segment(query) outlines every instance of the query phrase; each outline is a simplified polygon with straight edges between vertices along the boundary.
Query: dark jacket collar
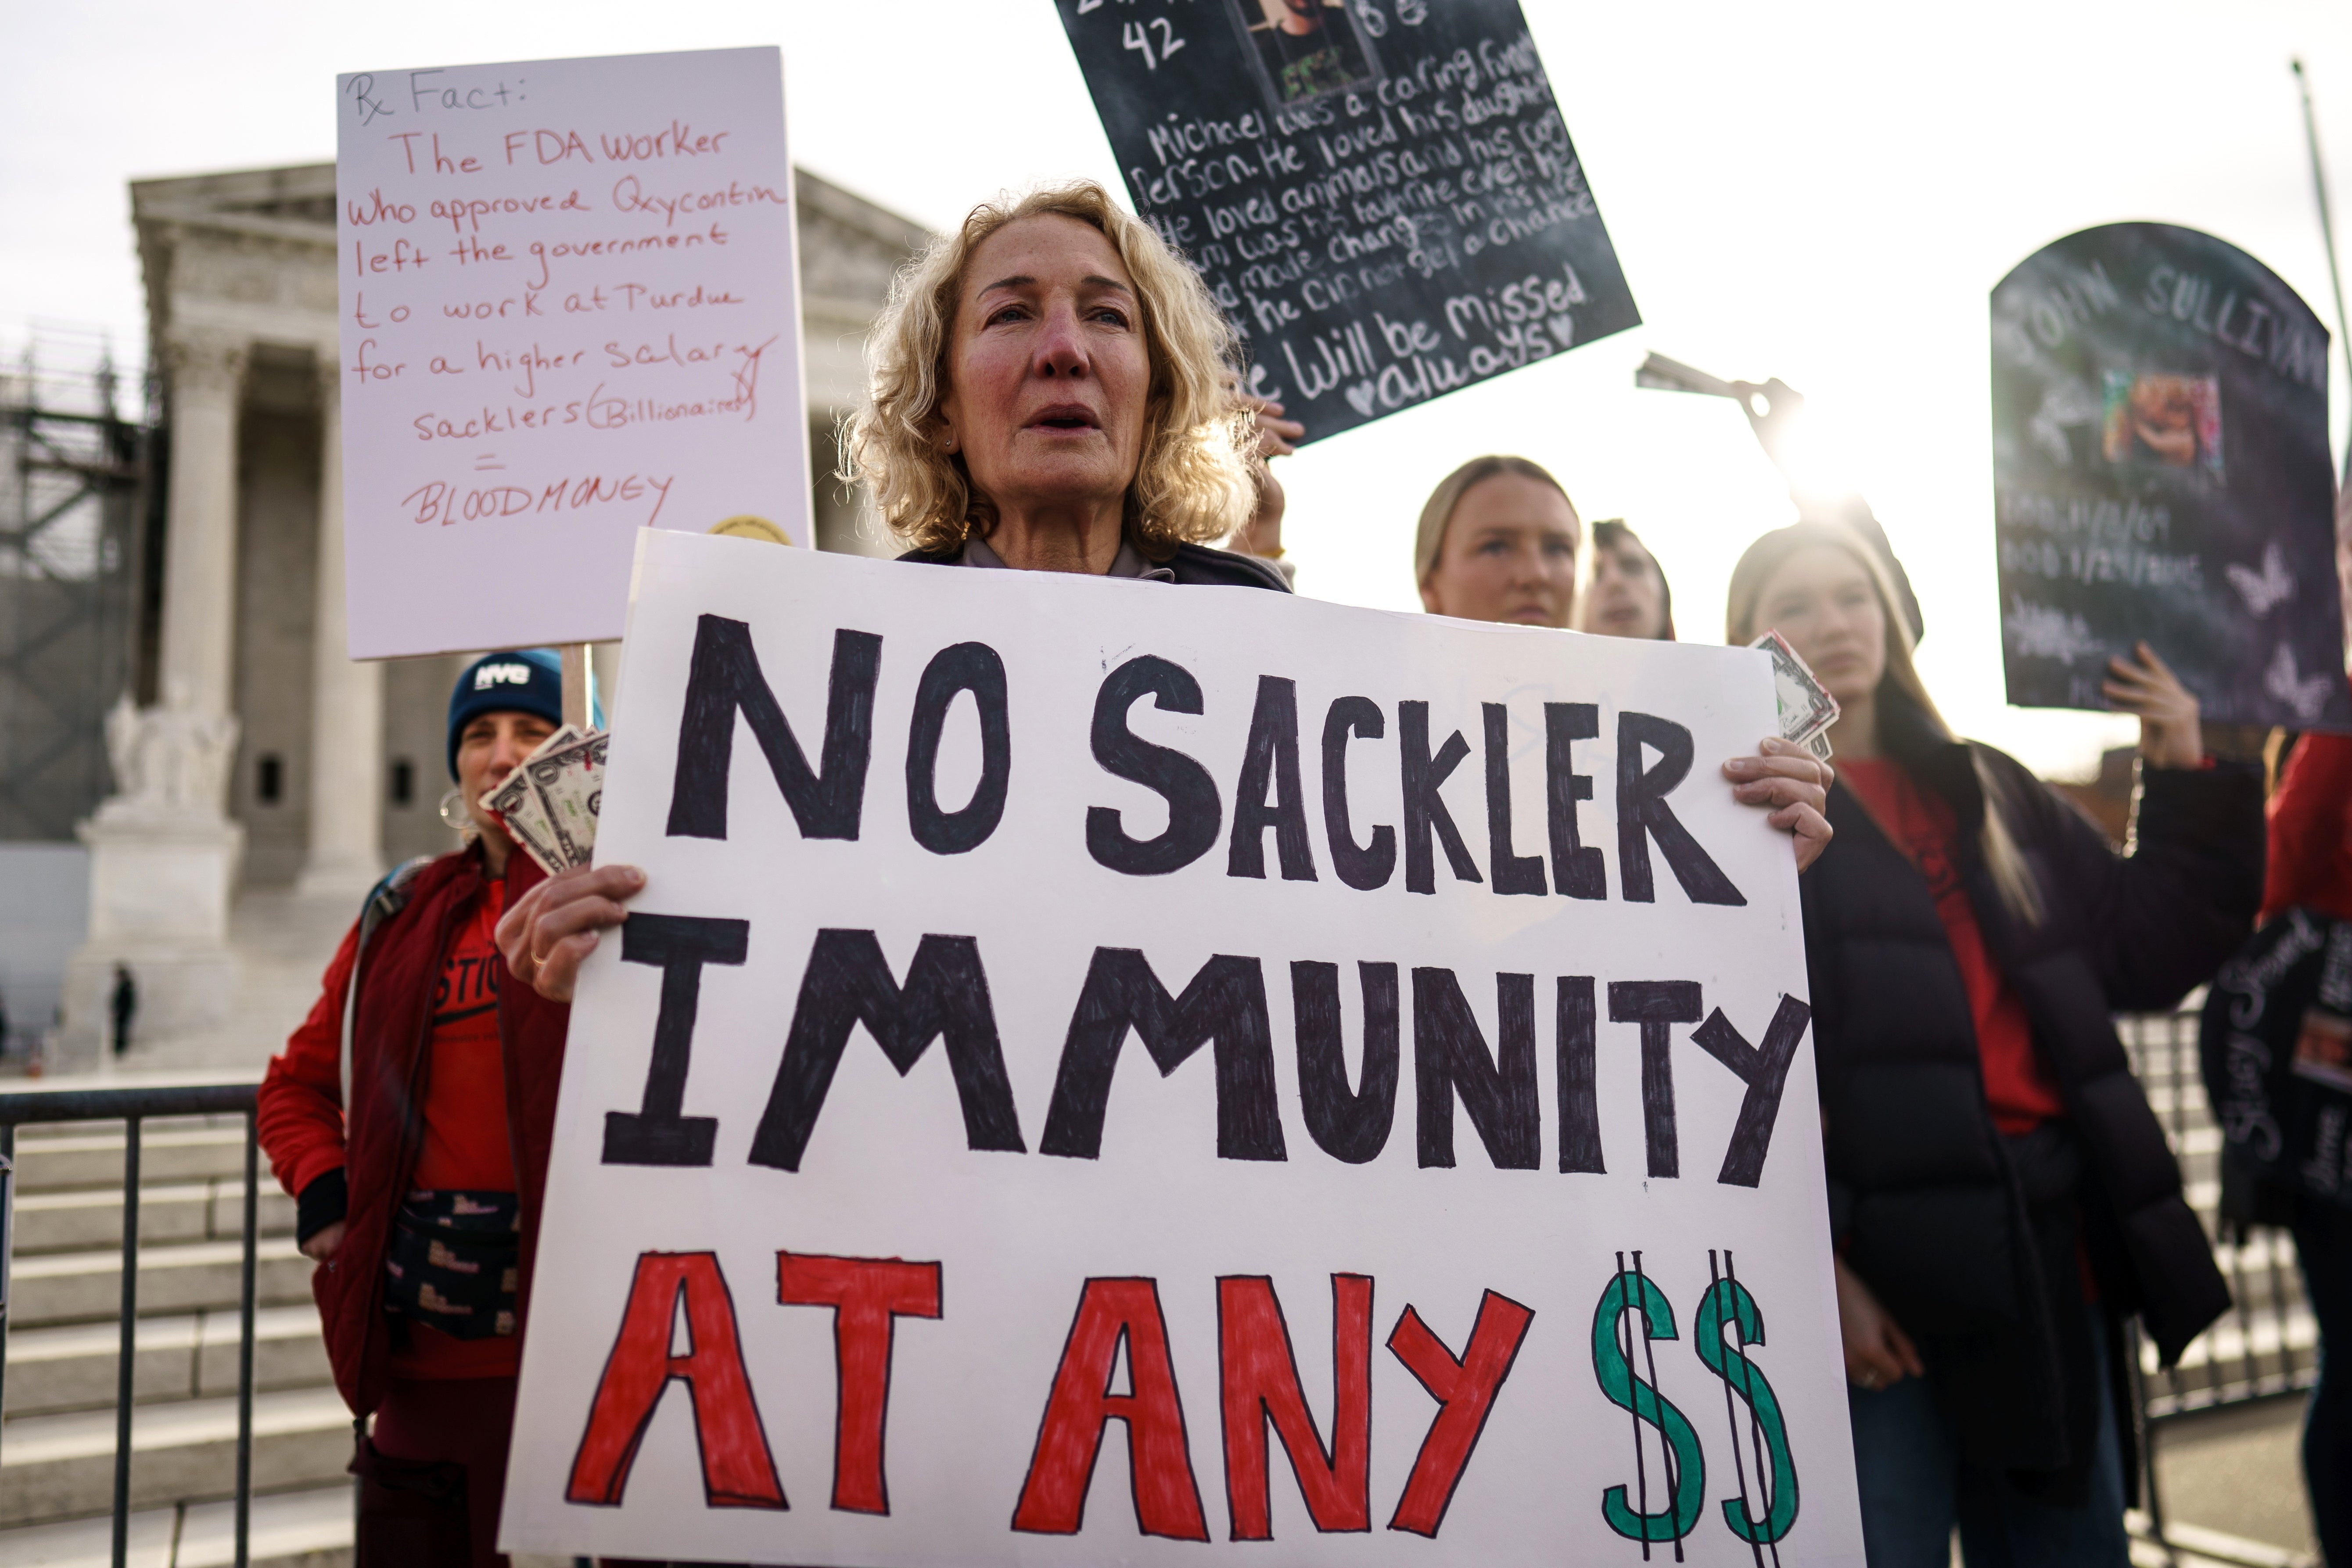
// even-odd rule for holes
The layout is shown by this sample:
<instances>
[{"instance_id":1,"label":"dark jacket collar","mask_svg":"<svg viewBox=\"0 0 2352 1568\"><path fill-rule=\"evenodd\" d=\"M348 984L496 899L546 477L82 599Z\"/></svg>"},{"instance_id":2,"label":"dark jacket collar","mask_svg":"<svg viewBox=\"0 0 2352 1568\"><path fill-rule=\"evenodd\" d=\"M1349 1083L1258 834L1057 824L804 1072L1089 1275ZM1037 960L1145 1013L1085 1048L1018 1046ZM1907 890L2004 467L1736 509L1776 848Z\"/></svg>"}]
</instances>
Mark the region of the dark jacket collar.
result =
<instances>
[{"instance_id":1,"label":"dark jacket collar","mask_svg":"<svg viewBox=\"0 0 2352 1568\"><path fill-rule=\"evenodd\" d=\"M1150 567L1147 557L1142 559L1151 579L1178 584L1237 586L1265 589L1286 594L1293 592L1289 583L1275 565L1259 558L1210 547L1186 543L1177 545L1163 567ZM963 559L964 547L955 549L910 551L898 557L898 561L937 565L977 564Z\"/></svg>"},{"instance_id":2,"label":"dark jacket collar","mask_svg":"<svg viewBox=\"0 0 2352 1568\"><path fill-rule=\"evenodd\" d=\"M1143 555L1131 538L1123 536L1116 557L1104 575L1173 584L1176 579L1172 568L1153 563ZM969 535L960 552L950 558L950 563L980 568L1011 569L985 539L975 533Z\"/></svg>"}]
</instances>

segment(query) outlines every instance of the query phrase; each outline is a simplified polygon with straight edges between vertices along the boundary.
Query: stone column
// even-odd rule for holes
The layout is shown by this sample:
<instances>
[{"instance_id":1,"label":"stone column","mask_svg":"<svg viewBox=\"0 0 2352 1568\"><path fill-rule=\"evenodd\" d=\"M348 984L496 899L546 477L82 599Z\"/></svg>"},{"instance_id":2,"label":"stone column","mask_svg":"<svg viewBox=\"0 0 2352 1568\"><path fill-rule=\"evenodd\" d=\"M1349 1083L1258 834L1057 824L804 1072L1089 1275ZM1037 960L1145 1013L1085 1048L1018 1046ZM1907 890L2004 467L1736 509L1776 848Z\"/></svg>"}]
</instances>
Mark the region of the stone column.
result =
<instances>
[{"instance_id":1,"label":"stone column","mask_svg":"<svg viewBox=\"0 0 2352 1568\"><path fill-rule=\"evenodd\" d=\"M92 852L89 939L68 961L59 1068L87 1070L105 1060L112 1037L110 999L120 974L128 974L138 996L131 1041L160 1046L205 1032L227 1019L236 1001L240 970L229 942L229 913L243 848L243 830L225 815L228 776L236 756L237 723L232 709L236 608L237 432L247 344L233 337L185 332L167 341L172 440L158 708L137 711L126 692L106 726L116 793L76 830Z\"/></svg>"},{"instance_id":2,"label":"stone column","mask_svg":"<svg viewBox=\"0 0 2352 1568\"><path fill-rule=\"evenodd\" d=\"M164 696L180 689L191 710L208 716L232 711L236 581L238 405L247 349L243 341L208 334L176 334L164 345L170 375L172 442L160 678Z\"/></svg>"},{"instance_id":3,"label":"stone column","mask_svg":"<svg viewBox=\"0 0 2352 1568\"><path fill-rule=\"evenodd\" d=\"M297 890L358 900L382 874L381 816L384 770L383 665L349 658L342 503L339 355L327 352L319 359L321 450L312 672L313 702L309 795L309 857Z\"/></svg>"}]
</instances>

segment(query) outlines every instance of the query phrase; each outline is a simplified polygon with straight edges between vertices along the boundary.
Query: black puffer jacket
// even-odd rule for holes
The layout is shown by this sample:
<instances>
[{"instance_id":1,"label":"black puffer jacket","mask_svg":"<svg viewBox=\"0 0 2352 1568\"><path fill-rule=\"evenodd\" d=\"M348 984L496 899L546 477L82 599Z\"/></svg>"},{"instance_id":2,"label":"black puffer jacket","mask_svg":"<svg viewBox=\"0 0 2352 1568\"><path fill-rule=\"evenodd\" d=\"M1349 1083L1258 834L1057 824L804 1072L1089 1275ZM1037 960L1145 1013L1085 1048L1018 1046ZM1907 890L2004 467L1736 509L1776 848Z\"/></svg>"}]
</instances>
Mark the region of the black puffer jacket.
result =
<instances>
[{"instance_id":1,"label":"black puffer jacket","mask_svg":"<svg viewBox=\"0 0 2352 1568\"><path fill-rule=\"evenodd\" d=\"M1223 585L1263 588L1287 594L1292 589L1278 569L1262 559L1211 547L1181 542L1167 561L1154 564L1167 574L1164 580L1183 585ZM960 565L958 550L910 551L897 557L898 561L937 565Z\"/></svg>"},{"instance_id":2,"label":"black puffer jacket","mask_svg":"<svg viewBox=\"0 0 2352 1568\"><path fill-rule=\"evenodd\" d=\"M2179 1170L2109 1018L2112 1011L2167 1008L2210 975L2244 937L2260 900L2264 852L2260 778L2248 767L2146 771L2132 855L2116 858L2095 826L2007 755L1948 739L1914 706L1883 706L1885 751L1953 808L1961 870L1989 950L2027 1012L2036 1050L2061 1090L2067 1119L2025 1139L2003 1139L1989 1113L1969 995L1926 879L1843 784L1832 791L1828 814L1837 837L1801 882L1834 1230L1844 1258L1920 1344L1939 1396L1971 1460L2019 1471L2079 1472L2095 1410L2077 1256L2078 1235L2110 1325L2137 1311L2168 1363L2230 1303L2202 1230L2183 1197ZM1977 848L1985 806L1976 760L2009 801L2006 817L2046 905L2043 921L2030 927L2011 917Z\"/></svg>"}]
</instances>

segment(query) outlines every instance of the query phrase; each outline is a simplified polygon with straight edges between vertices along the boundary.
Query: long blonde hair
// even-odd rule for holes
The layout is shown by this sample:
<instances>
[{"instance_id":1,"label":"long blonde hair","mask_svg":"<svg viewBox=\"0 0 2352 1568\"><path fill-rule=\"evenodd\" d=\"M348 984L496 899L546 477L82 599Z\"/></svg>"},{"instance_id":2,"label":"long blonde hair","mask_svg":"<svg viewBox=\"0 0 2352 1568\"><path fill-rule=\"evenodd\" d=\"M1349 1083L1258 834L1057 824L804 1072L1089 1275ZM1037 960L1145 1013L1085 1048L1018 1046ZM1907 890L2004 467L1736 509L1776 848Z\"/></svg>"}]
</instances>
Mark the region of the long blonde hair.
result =
<instances>
[{"instance_id":1,"label":"long blonde hair","mask_svg":"<svg viewBox=\"0 0 2352 1568\"><path fill-rule=\"evenodd\" d=\"M1799 551L1820 545L1842 550L1860 566L1877 596L1885 629L1884 670L1876 695L1883 714L1893 701L1916 709L1940 736L1952 734L1918 675L1913 657L1914 640L1895 589L1889 566L1880 553L1843 523L1809 520L1764 533L1748 548L1733 570L1727 596L1727 641L1744 647L1764 629L1756 625L1762 592L1777 571ZM2011 915L2027 926L2040 925L2045 914L2042 894L2007 819L2014 808L2008 793L1974 748L1969 752L1985 805L1979 847L2001 900Z\"/></svg>"},{"instance_id":2,"label":"long blonde hair","mask_svg":"<svg viewBox=\"0 0 2352 1568\"><path fill-rule=\"evenodd\" d=\"M954 551L975 531L984 537L996 522L993 503L973 488L963 457L940 449L938 415L949 390L953 327L966 267L976 247L1008 224L1045 214L1073 218L1104 235L1136 287L1150 374L1142 450L1127 498L1126 525L1145 552L1164 558L1180 542L1205 542L1225 536L1247 521L1256 500L1251 464L1257 438L1253 413L1236 404L1226 386L1234 348L1234 332L1197 272L1149 226L1118 207L1098 184L1078 180L977 205L954 232L939 237L900 269L867 342L869 384L864 403L843 422L841 479L867 484L883 521L919 550Z\"/></svg>"},{"instance_id":3,"label":"long blonde hair","mask_svg":"<svg viewBox=\"0 0 2352 1568\"><path fill-rule=\"evenodd\" d=\"M1464 463L1440 481L1425 503L1417 526L1414 563L1416 586L1426 584L1436 567L1452 517L1465 493L1488 479L1508 475L1531 479L1553 489L1569 506L1571 516L1576 516L1574 504L1557 478L1540 465L1524 457L1496 454L1479 457ZM1578 518L1580 545L1581 519Z\"/></svg>"}]
</instances>

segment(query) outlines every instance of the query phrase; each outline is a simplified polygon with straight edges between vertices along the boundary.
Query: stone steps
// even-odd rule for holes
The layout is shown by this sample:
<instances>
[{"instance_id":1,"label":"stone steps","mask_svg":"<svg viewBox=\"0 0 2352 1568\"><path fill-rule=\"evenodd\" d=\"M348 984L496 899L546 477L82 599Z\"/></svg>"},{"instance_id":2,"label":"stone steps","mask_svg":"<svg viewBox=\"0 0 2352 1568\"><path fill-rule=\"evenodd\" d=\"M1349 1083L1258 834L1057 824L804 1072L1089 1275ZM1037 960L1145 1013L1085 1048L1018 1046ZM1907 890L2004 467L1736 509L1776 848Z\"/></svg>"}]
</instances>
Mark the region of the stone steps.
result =
<instances>
[{"instance_id":1,"label":"stone steps","mask_svg":"<svg viewBox=\"0 0 2352 1568\"><path fill-rule=\"evenodd\" d=\"M16 1255L20 1258L55 1252L121 1246L123 1199L118 1184L103 1187L29 1192L19 1196L15 1205ZM180 1183L142 1184L140 1197L140 1240L142 1247L190 1240L235 1239L242 1236L244 1185L241 1176ZM256 1207L259 1234L265 1237L293 1234L297 1205L264 1175Z\"/></svg>"},{"instance_id":2,"label":"stone steps","mask_svg":"<svg viewBox=\"0 0 2352 1568\"><path fill-rule=\"evenodd\" d=\"M110 1561L126 1137L120 1122L21 1128L0 1464L0 1567ZM154 1119L142 1125L138 1308L132 1369L132 1562L173 1566L231 1562L246 1134L243 1117ZM312 1266L294 1247L295 1205L265 1176L257 1196L253 1485L253 1562L311 1568L349 1562L351 1418L332 1387L310 1288Z\"/></svg>"},{"instance_id":3,"label":"stone steps","mask_svg":"<svg viewBox=\"0 0 2352 1568\"><path fill-rule=\"evenodd\" d=\"M10 1418L84 1409L111 1409L118 1392L119 1325L112 1321L17 1331L7 1342L5 1411ZM235 1394L239 1363L239 1313L233 1306L178 1316L142 1318L137 1328L133 1363L134 1401L143 1403ZM256 1320L255 1387L266 1391L320 1384L331 1380L314 1306L304 1303L257 1309Z\"/></svg>"},{"instance_id":4,"label":"stone steps","mask_svg":"<svg viewBox=\"0 0 2352 1568\"><path fill-rule=\"evenodd\" d=\"M104 1513L111 1508L116 1431L114 1411L104 1409L12 1418L0 1435L0 1527ZM131 1501L134 1509L231 1497L234 1491L236 1402L233 1396L182 1400L136 1407L131 1417ZM342 1475L351 1457L351 1415L331 1385L257 1394L253 1401L252 1482L257 1489L281 1489L332 1481Z\"/></svg>"},{"instance_id":5,"label":"stone steps","mask_svg":"<svg viewBox=\"0 0 2352 1568\"><path fill-rule=\"evenodd\" d=\"M49 1123L21 1128L17 1136L18 1195L67 1189L121 1188L127 1140L120 1123ZM212 1118L158 1118L142 1122L141 1184L241 1178L246 1134L243 1116Z\"/></svg>"},{"instance_id":6,"label":"stone steps","mask_svg":"<svg viewBox=\"0 0 2352 1568\"><path fill-rule=\"evenodd\" d=\"M11 1269L10 1331L57 1324L115 1320L121 1308L121 1257L119 1247L17 1258ZM138 1307L141 1315L186 1313L210 1308L235 1307L241 1297L242 1243L229 1238L142 1247L139 1255ZM311 1262L301 1257L291 1236L262 1238L257 1248L257 1305L291 1305L310 1300Z\"/></svg>"},{"instance_id":7,"label":"stone steps","mask_svg":"<svg viewBox=\"0 0 2352 1568\"><path fill-rule=\"evenodd\" d=\"M353 1498L350 1481L255 1498L249 1506L248 1543L252 1568L346 1568L351 1562ZM134 1568L224 1568L234 1562L234 1504L216 1501L134 1512L130 1521L128 1563ZM0 1530L0 1568L106 1568L111 1562L111 1521L102 1518Z\"/></svg>"}]
</instances>

